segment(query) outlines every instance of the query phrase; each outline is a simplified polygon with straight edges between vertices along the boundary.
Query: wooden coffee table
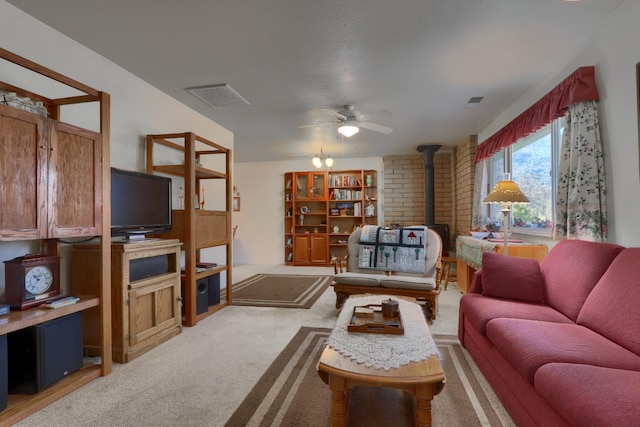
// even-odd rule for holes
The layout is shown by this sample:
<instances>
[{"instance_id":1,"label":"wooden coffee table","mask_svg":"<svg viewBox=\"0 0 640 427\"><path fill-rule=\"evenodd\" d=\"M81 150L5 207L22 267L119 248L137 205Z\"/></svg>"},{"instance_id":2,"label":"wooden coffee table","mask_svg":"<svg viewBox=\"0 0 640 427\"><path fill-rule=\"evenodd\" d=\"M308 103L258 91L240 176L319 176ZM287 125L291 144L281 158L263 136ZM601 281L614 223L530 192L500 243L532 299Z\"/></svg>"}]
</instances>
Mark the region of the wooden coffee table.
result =
<instances>
[{"instance_id":1,"label":"wooden coffee table","mask_svg":"<svg viewBox=\"0 0 640 427\"><path fill-rule=\"evenodd\" d=\"M345 427L347 413L346 394L349 389L360 385L401 389L415 397L415 426L431 426L432 421L431 410L431 400L443 389L445 378L443 370L437 355L430 356L424 360L403 365L398 368L392 368L388 370L369 367L341 354L327 345L324 349L317 365L318 372L323 381L328 384L331 390L331 422L333 427Z\"/></svg>"}]
</instances>

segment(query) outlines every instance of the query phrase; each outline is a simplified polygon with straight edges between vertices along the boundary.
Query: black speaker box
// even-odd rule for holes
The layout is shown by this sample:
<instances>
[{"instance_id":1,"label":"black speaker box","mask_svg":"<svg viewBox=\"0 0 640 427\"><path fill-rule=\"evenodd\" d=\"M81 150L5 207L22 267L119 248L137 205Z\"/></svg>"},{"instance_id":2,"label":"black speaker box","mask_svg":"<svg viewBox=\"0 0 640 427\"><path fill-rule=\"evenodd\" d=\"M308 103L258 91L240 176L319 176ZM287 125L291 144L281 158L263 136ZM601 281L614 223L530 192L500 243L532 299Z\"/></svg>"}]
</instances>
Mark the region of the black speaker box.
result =
<instances>
[{"instance_id":1,"label":"black speaker box","mask_svg":"<svg viewBox=\"0 0 640 427\"><path fill-rule=\"evenodd\" d=\"M13 394L30 394L39 392L83 366L82 327L82 316L79 312L7 334L8 359L8 393Z\"/></svg>"},{"instance_id":2,"label":"black speaker box","mask_svg":"<svg viewBox=\"0 0 640 427\"><path fill-rule=\"evenodd\" d=\"M134 259L130 261L130 281L135 281L150 277L161 275L169 272L169 255L160 255L144 258Z\"/></svg>"},{"instance_id":3,"label":"black speaker box","mask_svg":"<svg viewBox=\"0 0 640 427\"><path fill-rule=\"evenodd\" d=\"M208 305L216 305L220 303L220 273L216 273L208 277Z\"/></svg>"},{"instance_id":4,"label":"black speaker box","mask_svg":"<svg viewBox=\"0 0 640 427\"><path fill-rule=\"evenodd\" d=\"M208 308L209 294L208 278L203 278L196 281L196 313L199 314L207 312Z\"/></svg>"},{"instance_id":5,"label":"black speaker box","mask_svg":"<svg viewBox=\"0 0 640 427\"><path fill-rule=\"evenodd\" d=\"M196 314L206 313L208 309L209 293L208 278L203 278L196 281ZM183 299L185 299L185 284L183 279L181 283L181 288ZM182 308L182 312L184 315L185 309L184 302Z\"/></svg>"},{"instance_id":6,"label":"black speaker box","mask_svg":"<svg viewBox=\"0 0 640 427\"><path fill-rule=\"evenodd\" d=\"M8 365L7 361L8 357L7 352L7 335L1 335L0 338L0 411L4 410L7 406L8 384Z\"/></svg>"}]
</instances>

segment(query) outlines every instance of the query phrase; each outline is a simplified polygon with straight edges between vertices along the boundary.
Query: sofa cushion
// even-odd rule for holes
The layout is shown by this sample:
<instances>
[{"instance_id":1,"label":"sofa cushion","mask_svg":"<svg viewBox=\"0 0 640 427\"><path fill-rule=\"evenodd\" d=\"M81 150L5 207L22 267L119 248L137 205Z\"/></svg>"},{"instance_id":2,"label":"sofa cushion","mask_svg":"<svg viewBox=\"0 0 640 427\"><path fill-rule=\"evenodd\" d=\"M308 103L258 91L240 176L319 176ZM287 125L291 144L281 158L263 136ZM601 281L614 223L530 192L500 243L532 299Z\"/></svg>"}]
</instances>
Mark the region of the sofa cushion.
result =
<instances>
[{"instance_id":1,"label":"sofa cushion","mask_svg":"<svg viewBox=\"0 0 640 427\"><path fill-rule=\"evenodd\" d=\"M541 270L545 283L545 303L556 309L575 321L584 302L591 291L614 259L624 248L618 245L574 240L567 240L557 243L543 260L541 264Z\"/></svg>"},{"instance_id":2,"label":"sofa cushion","mask_svg":"<svg viewBox=\"0 0 640 427\"><path fill-rule=\"evenodd\" d=\"M433 290L436 286L435 279L431 278L414 276L407 276L393 275L391 276L385 276L381 277L379 282L382 287L389 288L424 290Z\"/></svg>"},{"instance_id":3,"label":"sofa cushion","mask_svg":"<svg viewBox=\"0 0 640 427\"><path fill-rule=\"evenodd\" d=\"M370 286L379 286L379 282L380 278L384 277L383 275L375 274L345 272L337 274L332 278L335 283L347 285Z\"/></svg>"},{"instance_id":4,"label":"sofa cushion","mask_svg":"<svg viewBox=\"0 0 640 427\"><path fill-rule=\"evenodd\" d=\"M637 426L640 419L640 386L640 372L599 367L581 364L550 363L540 368L535 374L534 385L536 389L545 400L560 414L573 425L586 426Z\"/></svg>"},{"instance_id":5,"label":"sofa cushion","mask_svg":"<svg viewBox=\"0 0 640 427\"><path fill-rule=\"evenodd\" d=\"M533 259L510 257L495 253L485 252L482 257L482 294L486 296L542 304L544 300L544 284L539 265L537 260Z\"/></svg>"},{"instance_id":6,"label":"sofa cushion","mask_svg":"<svg viewBox=\"0 0 640 427\"><path fill-rule=\"evenodd\" d=\"M486 328L486 335L496 348L512 366L522 374L529 381L533 383L535 372L542 366L548 363L560 362L569 363L581 363L605 367L634 370L640 370L640 356L635 354L589 329L580 325L529 320L501 318L489 321Z\"/></svg>"},{"instance_id":7,"label":"sofa cushion","mask_svg":"<svg viewBox=\"0 0 640 427\"><path fill-rule=\"evenodd\" d=\"M557 311L545 305L535 304L517 301L499 299L488 297L478 294L465 294L460 301L460 310L473 326L477 330L483 335L486 335L486 326L489 321L496 318L515 318L564 323L573 323L571 320Z\"/></svg>"},{"instance_id":8,"label":"sofa cushion","mask_svg":"<svg viewBox=\"0 0 640 427\"><path fill-rule=\"evenodd\" d=\"M608 269L585 301L584 305L578 316L577 322L605 336L609 339L639 355L640 351L640 309L638 305L640 301L640 248L629 248L623 250L613 261Z\"/></svg>"}]
</instances>

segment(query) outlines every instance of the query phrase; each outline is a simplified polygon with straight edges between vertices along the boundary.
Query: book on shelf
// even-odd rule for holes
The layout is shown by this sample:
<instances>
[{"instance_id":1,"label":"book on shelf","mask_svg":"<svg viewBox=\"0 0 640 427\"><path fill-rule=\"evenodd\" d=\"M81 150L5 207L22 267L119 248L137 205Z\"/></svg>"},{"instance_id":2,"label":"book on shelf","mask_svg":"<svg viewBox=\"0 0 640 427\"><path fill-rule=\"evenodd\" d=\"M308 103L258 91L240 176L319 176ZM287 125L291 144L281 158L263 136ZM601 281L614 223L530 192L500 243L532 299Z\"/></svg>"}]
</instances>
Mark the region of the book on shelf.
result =
<instances>
[{"instance_id":1,"label":"book on shelf","mask_svg":"<svg viewBox=\"0 0 640 427\"><path fill-rule=\"evenodd\" d=\"M217 263L209 262L197 262L196 265L196 267L205 268L212 268L217 266Z\"/></svg>"}]
</instances>

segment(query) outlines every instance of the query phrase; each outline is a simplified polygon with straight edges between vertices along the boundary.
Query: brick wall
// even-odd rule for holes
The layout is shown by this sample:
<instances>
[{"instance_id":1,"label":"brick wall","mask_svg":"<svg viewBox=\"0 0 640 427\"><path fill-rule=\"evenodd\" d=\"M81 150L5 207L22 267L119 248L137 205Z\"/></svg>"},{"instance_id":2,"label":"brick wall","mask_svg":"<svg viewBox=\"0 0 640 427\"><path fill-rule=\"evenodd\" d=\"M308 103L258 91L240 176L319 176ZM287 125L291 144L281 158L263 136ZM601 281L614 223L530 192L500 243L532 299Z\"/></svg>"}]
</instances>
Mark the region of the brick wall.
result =
<instances>
[{"instance_id":1,"label":"brick wall","mask_svg":"<svg viewBox=\"0 0 640 427\"><path fill-rule=\"evenodd\" d=\"M451 231L453 235L467 235L471 227L473 196L473 186L475 174L475 169L474 158L476 150L477 137L474 135L469 137L468 141L457 146L455 150L455 184L457 191L455 202L456 210L456 229Z\"/></svg>"},{"instance_id":2,"label":"brick wall","mask_svg":"<svg viewBox=\"0 0 640 427\"><path fill-rule=\"evenodd\" d=\"M421 153L411 155L399 156L388 156L383 158L383 173L384 177L382 206L385 224L395 223L405 226L425 223L426 216L425 199L425 174L424 159ZM451 231L455 216L455 190L452 170L454 153L448 152L436 152L434 156L434 168L435 220L437 224L448 224ZM455 238L451 237L454 243Z\"/></svg>"},{"instance_id":3,"label":"brick wall","mask_svg":"<svg viewBox=\"0 0 640 427\"><path fill-rule=\"evenodd\" d=\"M474 159L477 140L476 136L470 136L467 141L457 146L452 152L440 151L434 154L435 221L439 224L448 224L450 231L450 248L455 248L455 240L458 235L467 235L471 227L473 192L475 169ZM397 223L403 226L425 223L425 172L423 155L418 153L413 155L399 156L388 156L383 158L383 167L384 185L382 206L385 224Z\"/></svg>"}]
</instances>

